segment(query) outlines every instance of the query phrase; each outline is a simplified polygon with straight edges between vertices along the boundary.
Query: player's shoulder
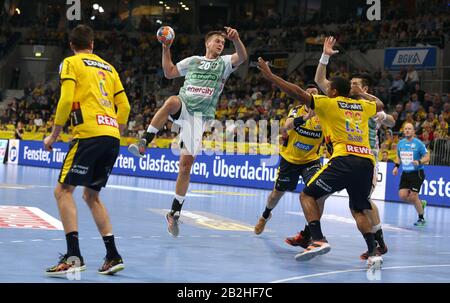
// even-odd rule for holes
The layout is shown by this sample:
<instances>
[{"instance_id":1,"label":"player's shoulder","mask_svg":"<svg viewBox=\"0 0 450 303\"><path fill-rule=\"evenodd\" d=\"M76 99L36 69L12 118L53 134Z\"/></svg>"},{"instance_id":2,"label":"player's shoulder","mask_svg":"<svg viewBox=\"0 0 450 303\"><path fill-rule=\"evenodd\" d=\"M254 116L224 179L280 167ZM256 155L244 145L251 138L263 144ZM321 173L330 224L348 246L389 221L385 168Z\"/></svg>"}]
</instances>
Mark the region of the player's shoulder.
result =
<instances>
[{"instance_id":1,"label":"player's shoulder","mask_svg":"<svg viewBox=\"0 0 450 303\"><path fill-rule=\"evenodd\" d=\"M324 95L312 95L315 100L329 100L330 98L328 96Z\"/></svg>"},{"instance_id":2,"label":"player's shoulder","mask_svg":"<svg viewBox=\"0 0 450 303\"><path fill-rule=\"evenodd\" d=\"M289 116L295 115L302 110L303 107L304 109L304 105L298 105L290 109L289 114Z\"/></svg>"}]
</instances>

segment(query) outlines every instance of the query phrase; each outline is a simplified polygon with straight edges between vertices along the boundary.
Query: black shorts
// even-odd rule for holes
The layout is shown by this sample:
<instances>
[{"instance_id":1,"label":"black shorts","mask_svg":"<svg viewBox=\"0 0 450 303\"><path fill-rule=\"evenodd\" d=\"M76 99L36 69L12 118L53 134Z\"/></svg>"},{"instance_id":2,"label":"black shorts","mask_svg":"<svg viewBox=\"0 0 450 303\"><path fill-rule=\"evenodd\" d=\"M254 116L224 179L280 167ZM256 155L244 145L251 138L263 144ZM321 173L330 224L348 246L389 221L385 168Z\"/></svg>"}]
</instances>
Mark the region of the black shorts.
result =
<instances>
[{"instance_id":1,"label":"black shorts","mask_svg":"<svg viewBox=\"0 0 450 303\"><path fill-rule=\"evenodd\" d=\"M75 139L70 143L69 151L66 156L59 177L59 183L76 186L84 186L96 191L100 191L106 184L119 153L120 145L120 140L110 136L102 136L86 139Z\"/></svg>"},{"instance_id":2,"label":"black shorts","mask_svg":"<svg viewBox=\"0 0 450 303\"><path fill-rule=\"evenodd\" d=\"M419 194L421 186L423 183L425 179L425 175L423 170L422 169L417 171L407 172L403 171L401 177L399 188L400 189L408 189Z\"/></svg>"},{"instance_id":3,"label":"black shorts","mask_svg":"<svg viewBox=\"0 0 450 303\"><path fill-rule=\"evenodd\" d=\"M321 165L320 160L313 161L308 163L299 165L297 164L293 164L289 162L280 156L280 162L278 170L278 176L275 185L275 190L282 192L289 191L293 191L296 189L299 179L300 175L301 175L305 184L321 169Z\"/></svg>"},{"instance_id":4,"label":"black shorts","mask_svg":"<svg viewBox=\"0 0 450 303\"><path fill-rule=\"evenodd\" d=\"M374 170L374 166L371 160L365 158L354 156L344 156L331 159L311 180L303 191L304 193L317 199L341 190L346 189L349 196L349 204L351 210L358 211L362 211L367 209L371 209L370 198Z\"/></svg>"}]
</instances>

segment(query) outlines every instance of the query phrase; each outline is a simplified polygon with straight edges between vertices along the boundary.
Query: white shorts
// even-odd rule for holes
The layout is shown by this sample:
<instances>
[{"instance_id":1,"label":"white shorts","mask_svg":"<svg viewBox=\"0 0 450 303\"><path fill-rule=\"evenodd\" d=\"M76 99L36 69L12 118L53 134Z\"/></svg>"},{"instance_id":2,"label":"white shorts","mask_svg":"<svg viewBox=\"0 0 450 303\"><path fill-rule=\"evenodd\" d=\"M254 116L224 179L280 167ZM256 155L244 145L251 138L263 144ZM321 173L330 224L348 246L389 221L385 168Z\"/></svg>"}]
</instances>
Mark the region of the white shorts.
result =
<instances>
[{"instance_id":1,"label":"white shorts","mask_svg":"<svg viewBox=\"0 0 450 303\"><path fill-rule=\"evenodd\" d=\"M169 116L169 119L174 123L180 126L181 129L179 135L179 143L180 147L186 150L189 155L196 156L201 152L202 148L202 140L205 127L206 123L200 116L193 115L189 113L185 104L180 98L182 106L180 115L177 120L173 120L173 118Z\"/></svg>"}]
</instances>

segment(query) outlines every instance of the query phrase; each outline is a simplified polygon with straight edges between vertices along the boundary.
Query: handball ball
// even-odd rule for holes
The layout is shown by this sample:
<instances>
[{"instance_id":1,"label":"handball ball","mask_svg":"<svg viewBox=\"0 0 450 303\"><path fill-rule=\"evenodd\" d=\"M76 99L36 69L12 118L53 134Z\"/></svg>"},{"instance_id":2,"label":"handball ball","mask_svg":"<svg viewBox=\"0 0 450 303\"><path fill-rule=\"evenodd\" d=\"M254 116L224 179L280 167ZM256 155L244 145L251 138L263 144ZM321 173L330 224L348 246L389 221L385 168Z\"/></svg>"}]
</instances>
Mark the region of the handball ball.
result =
<instances>
[{"instance_id":1,"label":"handball ball","mask_svg":"<svg viewBox=\"0 0 450 303\"><path fill-rule=\"evenodd\" d=\"M157 32L157 38L160 43L168 45L172 43L175 37L175 33L173 29L171 27L167 26L163 26L159 28Z\"/></svg>"}]
</instances>

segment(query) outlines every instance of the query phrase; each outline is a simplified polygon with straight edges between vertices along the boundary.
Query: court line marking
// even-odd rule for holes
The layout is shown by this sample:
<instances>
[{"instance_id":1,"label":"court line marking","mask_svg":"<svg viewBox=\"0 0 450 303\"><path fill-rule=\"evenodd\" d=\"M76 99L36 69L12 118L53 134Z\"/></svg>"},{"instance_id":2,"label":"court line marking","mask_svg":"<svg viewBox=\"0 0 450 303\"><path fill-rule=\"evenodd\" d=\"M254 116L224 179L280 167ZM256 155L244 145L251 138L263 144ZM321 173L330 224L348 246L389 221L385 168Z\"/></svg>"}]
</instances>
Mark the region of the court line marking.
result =
<instances>
[{"instance_id":1,"label":"court line marking","mask_svg":"<svg viewBox=\"0 0 450 303\"><path fill-rule=\"evenodd\" d=\"M236 192L225 191L213 190L192 190L191 192L195 193L212 194L222 195L239 196L257 196L257 194L252 194Z\"/></svg>"},{"instance_id":2,"label":"court line marking","mask_svg":"<svg viewBox=\"0 0 450 303\"><path fill-rule=\"evenodd\" d=\"M39 217L43 219L48 223L55 227L55 228L59 230L63 230L63 227L62 222L57 219L53 217L47 213L38 208L34 207L24 207Z\"/></svg>"},{"instance_id":3,"label":"court line marking","mask_svg":"<svg viewBox=\"0 0 450 303\"><path fill-rule=\"evenodd\" d=\"M359 269L343 270L320 273L308 275L292 277L290 278L277 280L268 283L282 283L295 280L299 280L309 278L321 277L322 276L337 274L352 272L366 271L369 269L365 268L361 268ZM441 264L439 265L426 265L406 266L381 267L381 271L387 270L400 269L421 268L442 267L450 267L450 264Z\"/></svg>"},{"instance_id":4,"label":"court line marking","mask_svg":"<svg viewBox=\"0 0 450 303\"><path fill-rule=\"evenodd\" d=\"M185 236L188 238L227 238L243 238L247 237L252 238L272 238L283 239L287 236L283 235L266 235L262 237L259 235L248 234L242 235L238 235L234 234L228 235L207 234L205 235L195 235ZM0 244L13 243L37 242L50 241L61 241L65 239L61 238L52 238L50 239L39 239L17 240L13 240L6 242L0 242ZM159 235L146 235L142 236L136 235L134 236L123 237L121 236L115 236L116 239L140 239L163 238ZM351 237L356 237L358 238L362 235L327 235L327 238L340 237L348 238ZM387 237L404 238L411 238L406 235L401 236L395 235L387 235ZM90 237L85 239L94 240L99 240L103 238L97 236L95 237ZM450 254L450 252L436 252L435 254L441 255L445 255ZM79 240L84 240L84 238L80 236ZM178 238L184 238L181 234Z\"/></svg>"},{"instance_id":5,"label":"court line marking","mask_svg":"<svg viewBox=\"0 0 450 303\"><path fill-rule=\"evenodd\" d=\"M154 193L173 196L176 193L173 191L161 190L144 188L132 187L128 186L116 185L106 185L107 188L124 190L133 191L143 192ZM214 197L211 195L199 194L191 193L187 193L186 197Z\"/></svg>"}]
</instances>

